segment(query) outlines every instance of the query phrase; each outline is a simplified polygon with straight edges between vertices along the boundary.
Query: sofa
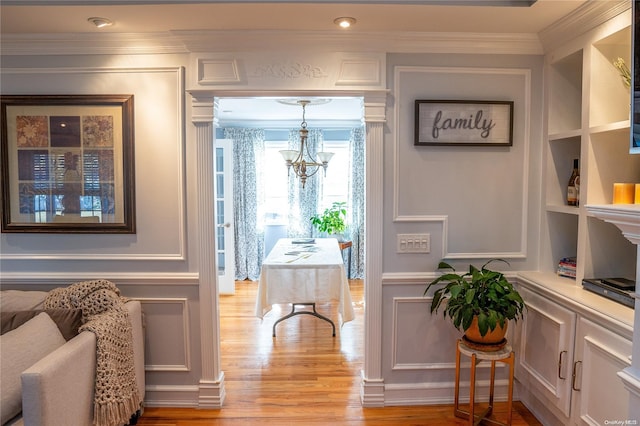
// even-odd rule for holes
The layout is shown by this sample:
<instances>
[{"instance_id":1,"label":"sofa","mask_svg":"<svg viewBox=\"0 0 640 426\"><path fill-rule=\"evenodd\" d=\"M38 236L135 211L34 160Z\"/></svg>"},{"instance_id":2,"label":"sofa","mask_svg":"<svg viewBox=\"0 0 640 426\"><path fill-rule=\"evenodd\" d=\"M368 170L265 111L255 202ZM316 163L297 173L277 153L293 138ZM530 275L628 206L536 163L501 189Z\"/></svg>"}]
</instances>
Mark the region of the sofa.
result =
<instances>
[{"instance_id":1,"label":"sofa","mask_svg":"<svg viewBox=\"0 0 640 426\"><path fill-rule=\"evenodd\" d=\"M58 310L43 310L43 302L48 293L40 291L2 290L0 294L0 313L2 317L3 333L0 337L1 398L3 403L0 412L3 425L50 426L92 426L94 409L94 394L96 371L96 335L90 331L78 332L81 317L81 313ZM143 401L145 391L143 325L140 301L129 300L125 304L133 331L133 355L137 389ZM33 315L29 320L7 331L6 317L14 315L7 321L16 320L14 313ZM133 413L130 424L134 424L142 411L142 404L139 410Z\"/></svg>"}]
</instances>

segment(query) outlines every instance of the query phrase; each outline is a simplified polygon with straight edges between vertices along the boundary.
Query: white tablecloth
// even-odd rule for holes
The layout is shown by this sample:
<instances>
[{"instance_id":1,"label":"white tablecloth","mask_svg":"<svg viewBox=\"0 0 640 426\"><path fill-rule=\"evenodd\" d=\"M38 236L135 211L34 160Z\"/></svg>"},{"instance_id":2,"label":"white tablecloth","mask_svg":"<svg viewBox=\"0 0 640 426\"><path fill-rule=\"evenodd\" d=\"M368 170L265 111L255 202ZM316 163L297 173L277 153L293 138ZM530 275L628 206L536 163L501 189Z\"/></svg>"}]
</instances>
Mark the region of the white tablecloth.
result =
<instances>
[{"instance_id":1,"label":"white tablecloth","mask_svg":"<svg viewBox=\"0 0 640 426\"><path fill-rule=\"evenodd\" d=\"M262 265L256 304L256 316L262 318L271 308L271 304L290 303L325 303L336 299L339 303L339 312L344 323L353 320L355 316L341 252L337 240L332 238L317 238L313 244L294 244L292 239L280 239L276 244Z\"/></svg>"}]
</instances>

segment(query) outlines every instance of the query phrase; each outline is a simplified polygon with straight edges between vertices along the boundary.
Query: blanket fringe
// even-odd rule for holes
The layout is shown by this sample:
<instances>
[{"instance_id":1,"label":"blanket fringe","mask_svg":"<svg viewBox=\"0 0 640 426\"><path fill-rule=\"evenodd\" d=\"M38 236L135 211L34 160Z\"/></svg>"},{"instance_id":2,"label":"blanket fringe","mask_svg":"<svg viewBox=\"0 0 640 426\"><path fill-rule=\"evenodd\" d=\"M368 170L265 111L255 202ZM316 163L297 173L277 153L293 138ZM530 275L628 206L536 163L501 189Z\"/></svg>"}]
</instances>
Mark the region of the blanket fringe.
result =
<instances>
[{"instance_id":1,"label":"blanket fringe","mask_svg":"<svg viewBox=\"0 0 640 426\"><path fill-rule=\"evenodd\" d=\"M140 399L138 393L136 392L129 399L122 401L115 401L111 403L99 404L98 403L94 404L94 413L93 424L95 425L112 426L119 426L128 425L132 415L138 410L140 409Z\"/></svg>"}]
</instances>

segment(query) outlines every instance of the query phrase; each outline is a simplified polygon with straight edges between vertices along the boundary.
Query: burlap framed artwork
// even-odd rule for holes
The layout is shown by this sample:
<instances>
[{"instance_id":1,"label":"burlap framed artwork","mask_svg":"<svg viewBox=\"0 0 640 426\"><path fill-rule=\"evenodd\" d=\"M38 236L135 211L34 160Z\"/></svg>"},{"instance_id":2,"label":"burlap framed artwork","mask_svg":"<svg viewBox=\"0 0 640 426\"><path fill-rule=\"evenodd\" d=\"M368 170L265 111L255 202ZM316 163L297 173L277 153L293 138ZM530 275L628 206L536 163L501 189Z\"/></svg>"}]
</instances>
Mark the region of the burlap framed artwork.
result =
<instances>
[{"instance_id":1,"label":"burlap framed artwork","mask_svg":"<svg viewBox=\"0 0 640 426\"><path fill-rule=\"evenodd\" d=\"M415 100L415 146L444 145L471 146L512 146L513 140L513 116L514 102L510 101L427 100Z\"/></svg>"}]
</instances>

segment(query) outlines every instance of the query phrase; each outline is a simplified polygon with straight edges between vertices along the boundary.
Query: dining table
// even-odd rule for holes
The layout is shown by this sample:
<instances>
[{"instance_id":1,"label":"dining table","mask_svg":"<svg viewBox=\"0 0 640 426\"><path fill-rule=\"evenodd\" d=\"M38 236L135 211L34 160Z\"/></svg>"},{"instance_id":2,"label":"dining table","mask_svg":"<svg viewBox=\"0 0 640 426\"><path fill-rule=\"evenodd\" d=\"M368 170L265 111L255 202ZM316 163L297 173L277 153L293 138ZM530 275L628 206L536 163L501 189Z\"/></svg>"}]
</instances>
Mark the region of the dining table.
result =
<instances>
[{"instance_id":1,"label":"dining table","mask_svg":"<svg viewBox=\"0 0 640 426\"><path fill-rule=\"evenodd\" d=\"M337 300L339 314L343 324L355 318L349 286L341 250L337 238L280 238L262 263L256 300L255 315L262 319L272 308L273 304L291 304L291 312L277 320L273 326L273 337L276 337L276 325L282 321L297 315L305 314L314 316L330 323L333 328L333 336L335 336L335 325L332 320L316 311L316 304L333 302ZM295 309L301 306L311 306L312 311Z\"/></svg>"}]
</instances>

